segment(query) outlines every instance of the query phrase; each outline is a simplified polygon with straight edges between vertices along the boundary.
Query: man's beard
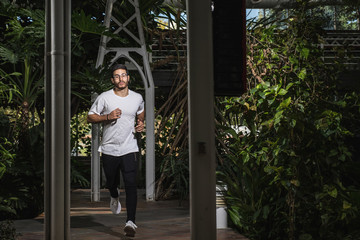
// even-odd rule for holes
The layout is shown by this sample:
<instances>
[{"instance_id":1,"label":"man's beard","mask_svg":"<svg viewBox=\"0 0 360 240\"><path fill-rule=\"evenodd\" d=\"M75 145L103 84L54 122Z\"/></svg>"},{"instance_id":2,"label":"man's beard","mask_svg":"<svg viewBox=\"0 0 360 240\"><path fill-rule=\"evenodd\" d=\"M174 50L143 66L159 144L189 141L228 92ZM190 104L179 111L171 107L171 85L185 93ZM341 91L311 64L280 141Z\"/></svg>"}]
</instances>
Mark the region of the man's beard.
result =
<instances>
[{"instance_id":1,"label":"man's beard","mask_svg":"<svg viewBox=\"0 0 360 240\"><path fill-rule=\"evenodd\" d=\"M128 86L125 82L125 86L121 87L118 85L122 82L117 83L119 84L113 83L114 87L115 88L119 90L122 90L124 89Z\"/></svg>"}]
</instances>

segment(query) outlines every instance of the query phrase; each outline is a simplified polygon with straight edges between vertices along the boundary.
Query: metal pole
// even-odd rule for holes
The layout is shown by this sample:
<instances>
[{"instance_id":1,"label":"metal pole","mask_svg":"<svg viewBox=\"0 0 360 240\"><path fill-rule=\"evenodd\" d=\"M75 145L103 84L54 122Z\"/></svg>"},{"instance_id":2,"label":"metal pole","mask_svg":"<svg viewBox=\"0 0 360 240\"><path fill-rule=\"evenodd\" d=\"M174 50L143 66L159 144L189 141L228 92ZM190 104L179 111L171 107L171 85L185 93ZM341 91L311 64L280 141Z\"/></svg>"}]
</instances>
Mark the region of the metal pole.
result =
<instances>
[{"instance_id":1,"label":"metal pole","mask_svg":"<svg viewBox=\"0 0 360 240\"><path fill-rule=\"evenodd\" d=\"M92 131L91 152L91 201L94 202L99 202L100 200L100 158L98 150L99 146L100 136L100 128L99 124L92 123ZM98 95L97 93L93 93L91 97L91 102L95 101Z\"/></svg>"},{"instance_id":2,"label":"metal pole","mask_svg":"<svg viewBox=\"0 0 360 240\"><path fill-rule=\"evenodd\" d=\"M51 0L46 0L45 5L45 23L46 27L45 32L45 91L45 120L44 153L44 209L45 215L44 217L45 239L50 239L51 234L50 229L50 219L51 213L50 209L51 203L50 199L51 183L51 177L50 173L51 165L50 159L51 147L51 123L51 101L50 97L51 87L51 54L50 56L51 48L50 39L51 31L51 17L50 10Z\"/></svg>"},{"instance_id":3,"label":"metal pole","mask_svg":"<svg viewBox=\"0 0 360 240\"><path fill-rule=\"evenodd\" d=\"M70 134L70 65L70 25L71 5L70 0L46 0L46 58L45 67L46 71L45 76L46 93L45 102L46 119L45 124L45 172L45 239L70 239Z\"/></svg>"},{"instance_id":4,"label":"metal pole","mask_svg":"<svg viewBox=\"0 0 360 240\"><path fill-rule=\"evenodd\" d=\"M201 0L195 1L187 0L187 14L188 68L188 93L189 115L189 140L190 162L190 211L191 233L191 239L201 240L203 239L212 240L216 240L216 196L215 153L214 90L212 28L211 1L207 0Z\"/></svg>"}]
</instances>

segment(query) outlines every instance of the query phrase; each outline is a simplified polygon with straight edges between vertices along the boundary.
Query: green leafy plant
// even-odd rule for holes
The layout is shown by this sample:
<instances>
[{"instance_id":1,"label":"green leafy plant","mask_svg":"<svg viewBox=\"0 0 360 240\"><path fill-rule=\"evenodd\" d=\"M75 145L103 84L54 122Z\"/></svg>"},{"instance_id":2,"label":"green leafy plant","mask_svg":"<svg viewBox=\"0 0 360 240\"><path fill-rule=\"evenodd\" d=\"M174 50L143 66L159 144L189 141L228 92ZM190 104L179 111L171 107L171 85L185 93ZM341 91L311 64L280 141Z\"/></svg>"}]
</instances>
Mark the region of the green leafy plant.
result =
<instances>
[{"instance_id":1,"label":"green leafy plant","mask_svg":"<svg viewBox=\"0 0 360 240\"><path fill-rule=\"evenodd\" d=\"M4 175L8 168L12 166L15 155L15 154L11 153L11 149L12 145L6 138L1 138L0 141L0 179L3 183L2 179ZM13 207L9 204L12 200L11 197L7 198L6 198L1 195L0 196L0 220L2 220L7 216L13 216L17 213L16 212Z\"/></svg>"},{"instance_id":2,"label":"green leafy plant","mask_svg":"<svg viewBox=\"0 0 360 240\"><path fill-rule=\"evenodd\" d=\"M219 153L221 160L218 169L218 180L227 185L226 199L229 215L235 227L245 235L252 239L356 239L360 233L355 225L359 223L359 204L357 196L360 190L360 185L349 168L358 168L358 163L354 158L355 145L347 144L359 131L357 120L360 114L357 94L350 91L338 91L338 84L336 80L338 68L326 66L322 60L322 53L316 45L321 39L319 21L313 21L307 10L297 10L282 22L287 27L279 27L270 23L263 25L256 25L249 29L248 39L248 85L251 89L240 98L231 98L219 99L219 113L224 112L224 117L219 117ZM248 129L245 133L237 130L241 127ZM352 113L347 112L349 108L353 109Z\"/></svg>"},{"instance_id":3,"label":"green leafy plant","mask_svg":"<svg viewBox=\"0 0 360 240\"><path fill-rule=\"evenodd\" d=\"M162 199L168 199L174 197L178 197L180 206L183 200L187 199L189 192L189 155L187 151L183 151L180 154L168 155L166 160L162 161L162 165L160 167L160 172L167 176L167 182L162 184L166 185L163 188L167 190L163 192L161 196L156 196Z\"/></svg>"},{"instance_id":4,"label":"green leafy plant","mask_svg":"<svg viewBox=\"0 0 360 240\"><path fill-rule=\"evenodd\" d=\"M86 122L87 112L85 112L78 114L74 115L71 122L71 147L72 151L71 164L71 184L75 186L86 187L90 187L90 167L77 160L83 156L90 156L91 152L91 139L88 134L89 134L91 129L91 125Z\"/></svg>"},{"instance_id":5,"label":"green leafy plant","mask_svg":"<svg viewBox=\"0 0 360 240\"><path fill-rule=\"evenodd\" d=\"M44 169L43 161L44 129L42 124L29 129L29 149L26 156L20 154L19 146L16 142L12 143L10 148L8 150L13 156L13 160L10 165L8 165L1 179L2 184L2 188L0 188L0 195L3 201L10 207L16 211L16 216L11 217L24 218L28 218L35 217L43 211L43 191L44 187L43 182Z\"/></svg>"},{"instance_id":6,"label":"green leafy plant","mask_svg":"<svg viewBox=\"0 0 360 240\"><path fill-rule=\"evenodd\" d=\"M5 220L7 221L1 221L0 224L0 240L16 240L19 234L16 233L16 228L15 230L14 222L9 220Z\"/></svg>"}]
</instances>

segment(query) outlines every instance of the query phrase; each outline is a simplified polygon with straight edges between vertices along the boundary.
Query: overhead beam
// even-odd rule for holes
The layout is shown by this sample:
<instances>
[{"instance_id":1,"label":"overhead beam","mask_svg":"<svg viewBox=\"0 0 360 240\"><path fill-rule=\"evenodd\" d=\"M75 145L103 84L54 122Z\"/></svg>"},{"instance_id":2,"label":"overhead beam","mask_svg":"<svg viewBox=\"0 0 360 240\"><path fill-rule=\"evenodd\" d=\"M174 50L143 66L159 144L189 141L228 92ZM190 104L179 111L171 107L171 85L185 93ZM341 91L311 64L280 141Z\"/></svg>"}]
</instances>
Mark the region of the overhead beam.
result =
<instances>
[{"instance_id":1,"label":"overhead beam","mask_svg":"<svg viewBox=\"0 0 360 240\"><path fill-rule=\"evenodd\" d=\"M246 8L251 9L277 9L275 8L282 9L280 8L285 9L295 8L300 4L295 0L246 0ZM310 0L309 3L309 7L325 6L338 5L347 5L346 1L340 0Z\"/></svg>"},{"instance_id":2,"label":"overhead beam","mask_svg":"<svg viewBox=\"0 0 360 240\"><path fill-rule=\"evenodd\" d=\"M294 8L298 5L297 0L246 0L246 8L251 9L266 9L285 8L283 9L290 8ZM322 6L341 5L345 5L350 3L343 0L310 0L309 2L309 6L312 7ZM178 0L164 0L163 4L165 5L169 5L176 8L185 9L185 6L181 3L184 1Z\"/></svg>"}]
</instances>

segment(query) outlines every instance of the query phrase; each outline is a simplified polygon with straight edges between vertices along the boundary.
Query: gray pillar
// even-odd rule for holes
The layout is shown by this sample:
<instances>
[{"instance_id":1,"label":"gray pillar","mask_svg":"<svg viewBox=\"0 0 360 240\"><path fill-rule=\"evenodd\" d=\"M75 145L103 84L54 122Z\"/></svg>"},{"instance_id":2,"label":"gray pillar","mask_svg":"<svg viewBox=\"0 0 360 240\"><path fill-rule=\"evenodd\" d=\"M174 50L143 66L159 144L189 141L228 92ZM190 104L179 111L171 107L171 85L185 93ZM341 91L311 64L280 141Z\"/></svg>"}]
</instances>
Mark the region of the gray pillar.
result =
<instances>
[{"instance_id":1,"label":"gray pillar","mask_svg":"<svg viewBox=\"0 0 360 240\"><path fill-rule=\"evenodd\" d=\"M146 93L145 100L145 105L146 139L146 163L145 161L146 169L145 167L146 173L146 201L155 201L155 132L154 120L155 118L154 114L155 108L155 92L152 75L149 64L148 59L144 55L143 59L144 65L144 70L146 74L149 81L148 85L144 84ZM143 51L146 52L145 45L143 45Z\"/></svg>"},{"instance_id":2,"label":"gray pillar","mask_svg":"<svg viewBox=\"0 0 360 240\"><path fill-rule=\"evenodd\" d=\"M94 202L99 202L100 200L100 156L98 151L100 138L100 124L96 123L92 123L92 129L91 134L92 132L91 151L91 201ZM97 93L93 93L91 99L92 103L95 101L98 95Z\"/></svg>"},{"instance_id":3,"label":"gray pillar","mask_svg":"<svg viewBox=\"0 0 360 240\"><path fill-rule=\"evenodd\" d=\"M45 72L45 87L46 91L45 100L45 169L45 239L70 239L70 86L71 68L70 61L70 43L71 5L70 0L46 0L46 40L45 49L46 53Z\"/></svg>"},{"instance_id":4,"label":"gray pillar","mask_svg":"<svg viewBox=\"0 0 360 240\"><path fill-rule=\"evenodd\" d=\"M188 45L188 79L189 125L190 176L190 203L191 239L201 239L211 240L216 239L216 191L215 158L214 109L213 57L212 44L212 33L211 0L199 0L195 1L187 0L187 13L188 23L187 27Z\"/></svg>"}]
</instances>

